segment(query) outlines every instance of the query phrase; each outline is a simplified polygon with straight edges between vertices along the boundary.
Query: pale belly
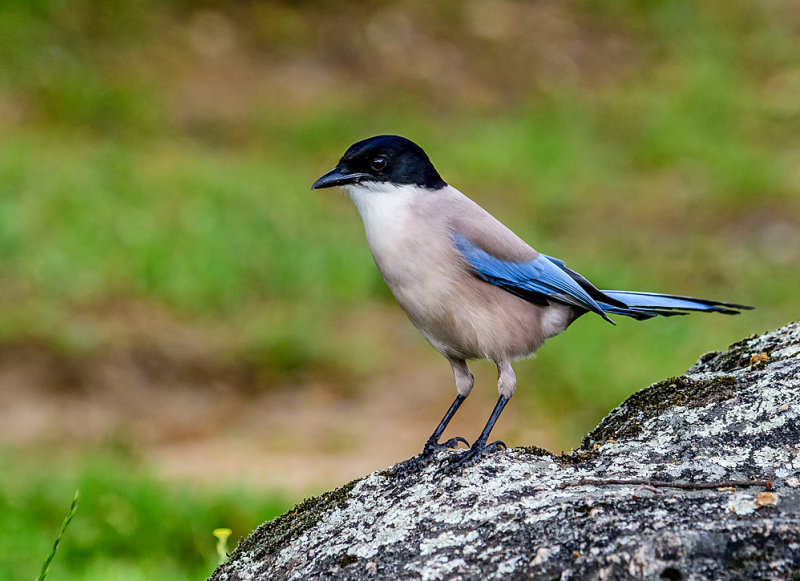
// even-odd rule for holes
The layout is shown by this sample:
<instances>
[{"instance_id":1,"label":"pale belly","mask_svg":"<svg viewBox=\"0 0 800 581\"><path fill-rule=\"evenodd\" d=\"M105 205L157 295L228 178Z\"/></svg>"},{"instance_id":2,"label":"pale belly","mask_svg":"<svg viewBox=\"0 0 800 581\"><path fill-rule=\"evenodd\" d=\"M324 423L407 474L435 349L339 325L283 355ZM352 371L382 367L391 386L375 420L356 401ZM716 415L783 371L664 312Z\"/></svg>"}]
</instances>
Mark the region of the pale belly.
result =
<instances>
[{"instance_id":1,"label":"pale belly","mask_svg":"<svg viewBox=\"0 0 800 581\"><path fill-rule=\"evenodd\" d=\"M563 331L574 319L576 314L572 308L556 303L545 307L531 303L464 272L457 276L447 276L441 273L432 283L431 277L418 278L414 277L406 278L403 284L390 284L393 293L411 321L434 347L447 357L459 359L484 359L499 360L530 356L549 338Z\"/></svg>"}]
</instances>

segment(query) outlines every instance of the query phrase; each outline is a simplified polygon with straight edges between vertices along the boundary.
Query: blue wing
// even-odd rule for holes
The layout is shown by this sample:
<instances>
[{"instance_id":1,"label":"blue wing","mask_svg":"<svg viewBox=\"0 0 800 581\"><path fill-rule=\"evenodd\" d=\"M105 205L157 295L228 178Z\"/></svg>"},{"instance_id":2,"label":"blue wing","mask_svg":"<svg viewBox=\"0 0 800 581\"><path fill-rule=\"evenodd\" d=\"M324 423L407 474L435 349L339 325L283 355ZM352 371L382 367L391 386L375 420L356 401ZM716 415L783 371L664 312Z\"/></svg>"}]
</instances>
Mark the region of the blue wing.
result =
<instances>
[{"instance_id":1,"label":"blue wing","mask_svg":"<svg viewBox=\"0 0 800 581\"><path fill-rule=\"evenodd\" d=\"M539 255L536 259L522 263L501 260L491 255L468 240L463 235L454 232L452 236L455 246L471 266L478 277L485 281L537 304L547 305L553 300L597 313L607 320L613 323L587 289L560 266L544 255ZM611 298L612 304L617 302Z\"/></svg>"},{"instance_id":2,"label":"blue wing","mask_svg":"<svg viewBox=\"0 0 800 581\"><path fill-rule=\"evenodd\" d=\"M547 305L553 300L597 313L613 324L607 313L622 315L642 320L658 316L684 315L693 312L716 312L724 314L738 314L740 310L753 309L749 306L686 296L633 291L599 290L580 274L566 266L563 261L546 255L540 255L532 261L521 263L498 259L471 242L460 233L453 233L452 237L456 247L471 266L476 276L485 281L536 304Z\"/></svg>"}]
</instances>

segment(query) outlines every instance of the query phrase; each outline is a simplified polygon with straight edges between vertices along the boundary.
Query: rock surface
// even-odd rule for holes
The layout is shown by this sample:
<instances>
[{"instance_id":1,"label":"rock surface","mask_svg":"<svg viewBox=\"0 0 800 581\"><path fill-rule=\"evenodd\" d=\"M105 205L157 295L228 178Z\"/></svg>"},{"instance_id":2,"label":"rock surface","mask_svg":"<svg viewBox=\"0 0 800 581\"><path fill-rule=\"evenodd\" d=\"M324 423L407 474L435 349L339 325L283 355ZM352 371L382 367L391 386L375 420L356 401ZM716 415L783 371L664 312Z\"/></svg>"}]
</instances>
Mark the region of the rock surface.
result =
<instances>
[{"instance_id":1,"label":"rock surface","mask_svg":"<svg viewBox=\"0 0 800 581\"><path fill-rule=\"evenodd\" d=\"M433 479L434 466L401 482L380 471L302 504L255 530L212 575L212 581L316 579L800 579L800 321L770 333L734 344L728 351L707 354L683 376L662 381L636 393L608 415L584 440L580 449L559 457L537 448L521 448L498 452L457 474ZM724 481L771 480L771 485L727 487ZM642 487L640 481L670 482L676 486Z\"/></svg>"}]
</instances>

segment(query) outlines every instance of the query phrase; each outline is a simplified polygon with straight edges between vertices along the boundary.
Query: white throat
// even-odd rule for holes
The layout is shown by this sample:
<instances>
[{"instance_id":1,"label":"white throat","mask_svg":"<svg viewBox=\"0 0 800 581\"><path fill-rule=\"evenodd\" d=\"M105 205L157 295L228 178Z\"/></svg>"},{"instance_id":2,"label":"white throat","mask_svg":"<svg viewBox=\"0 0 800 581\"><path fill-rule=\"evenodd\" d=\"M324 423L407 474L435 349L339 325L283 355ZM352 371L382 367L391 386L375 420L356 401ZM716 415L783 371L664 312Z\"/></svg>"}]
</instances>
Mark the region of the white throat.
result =
<instances>
[{"instance_id":1,"label":"white throat","mask_svg":"<svg viewBox=\"0 0 800 581\"><path fill-rule=\"evenodd\" d=\"M358 184L350 184L342 186L357 208L365 223L370 219L379 219L383 216L388 217L392 212L410 204L416 196L416 186L397 185L386 182L366 182Z\"/></svg>"},{"instance_id":2,"label":"white throat","mask_svg":"<svg viewBox=\"0 0 800 581\"><path fill-rule=\"evenodd\" d=\"M411 216L413 207L419 196L425 191L414 185L397 185L384 182L367 182L359 184L350 184L343 187L355 205L362 219L368 243L377 261L379 255L389 251L408 235L408 221Z\"/></svg>"},{"instance_id":3,"label":"white throat","mask_svg":"<svg viewBox=\"0 0 800 581\"><path fill-rule=\"evenodd\" d=\"M397 185L384 182L367 182L360 184L350 184L343 187L355 205L361 217L370 238L371 230L389 228L394 224L404 219L409 209L419 194L419 187L408 185Z\"/></svg>"}]
</instances>

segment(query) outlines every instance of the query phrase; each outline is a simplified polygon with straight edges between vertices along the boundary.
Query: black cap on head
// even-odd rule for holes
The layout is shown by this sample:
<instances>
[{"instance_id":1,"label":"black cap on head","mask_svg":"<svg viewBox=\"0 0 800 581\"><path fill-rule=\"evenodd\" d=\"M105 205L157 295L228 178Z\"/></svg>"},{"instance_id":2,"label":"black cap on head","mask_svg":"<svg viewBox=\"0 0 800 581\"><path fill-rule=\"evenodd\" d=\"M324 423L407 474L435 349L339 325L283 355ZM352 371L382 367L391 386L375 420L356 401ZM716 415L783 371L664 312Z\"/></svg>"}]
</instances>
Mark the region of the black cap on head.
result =
<instances>
[{"instance_id":1,"label":"black cap on head","mask_svg":"<svg viewBox=\"0 0 800 581\"><path fill-rule=\"evenodd\" d=\"M446 185L423 150L413 142L403 137L391 135L382 135L369 138L355 143L347 150L335 169L322 176L312 185L312 189L316 189L371 181L413 185L433 190L441 188Z\"/></svg>"}]
</instances>

